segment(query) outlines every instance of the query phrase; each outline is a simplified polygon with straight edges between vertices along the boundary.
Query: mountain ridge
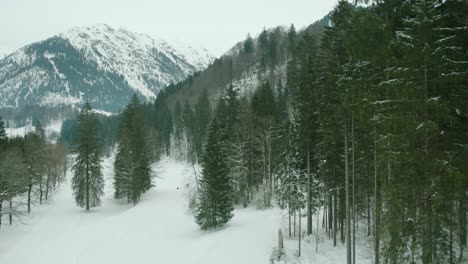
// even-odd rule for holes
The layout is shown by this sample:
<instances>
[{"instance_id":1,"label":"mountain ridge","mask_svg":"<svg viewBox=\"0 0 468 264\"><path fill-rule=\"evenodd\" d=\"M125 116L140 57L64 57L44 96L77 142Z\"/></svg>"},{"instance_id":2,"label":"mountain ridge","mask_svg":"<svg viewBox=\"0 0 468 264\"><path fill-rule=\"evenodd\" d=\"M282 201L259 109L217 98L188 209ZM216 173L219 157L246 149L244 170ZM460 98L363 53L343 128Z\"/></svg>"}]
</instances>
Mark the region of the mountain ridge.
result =
<instances>
[{"instance_id":1,"label":"mountain ridge","mask_svg":"<svg viewBox=\"0 0 468 264\"><path fill-rule=\"evenodd\" d=\"M10 107L17 108L29 105L78 105L89 99L98 109L114 112L122 108L126 103L130 95L135 92L145 100L153 100L162 88L170 84L183 80L188 76L207 67L213 60L213 56L205 49L200 50L178 43L173 45L165 40L153 38L145 34L132 32L123 28L116 29L104 24L96 24L91 26L75 27L44 40L30 44L0 59L0 108Z\"/></svg>"}]
</instances>

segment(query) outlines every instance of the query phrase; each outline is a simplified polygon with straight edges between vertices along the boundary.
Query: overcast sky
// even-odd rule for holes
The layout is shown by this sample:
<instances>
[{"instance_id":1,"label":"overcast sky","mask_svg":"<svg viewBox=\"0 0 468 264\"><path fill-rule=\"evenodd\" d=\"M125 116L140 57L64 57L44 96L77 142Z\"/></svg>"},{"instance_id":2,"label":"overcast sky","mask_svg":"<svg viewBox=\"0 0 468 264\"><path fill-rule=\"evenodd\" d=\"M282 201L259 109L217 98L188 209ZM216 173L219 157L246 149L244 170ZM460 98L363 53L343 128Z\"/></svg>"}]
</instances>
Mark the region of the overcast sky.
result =
<instances>
[{"instance_id":1,"label":"overcast sky","mask_svg":"<svg viewBox=\"0 0 468 264\"><path fill-rule=\"evenodd\" d=\"M248 33L256 35L265 27L295 24L296 28L301 28L321 18L333 8L337 0L184 0L55 0L0 0L0 52L12 52L25 45L51 36L64 31L72 27L104 23L114 27L123 27L129 30L147 34L153 37L169 40L176 40L192 45L206 48L214 54L218 56L230 49L238 41L243 40Z\"/></svg>"}]
</instances>

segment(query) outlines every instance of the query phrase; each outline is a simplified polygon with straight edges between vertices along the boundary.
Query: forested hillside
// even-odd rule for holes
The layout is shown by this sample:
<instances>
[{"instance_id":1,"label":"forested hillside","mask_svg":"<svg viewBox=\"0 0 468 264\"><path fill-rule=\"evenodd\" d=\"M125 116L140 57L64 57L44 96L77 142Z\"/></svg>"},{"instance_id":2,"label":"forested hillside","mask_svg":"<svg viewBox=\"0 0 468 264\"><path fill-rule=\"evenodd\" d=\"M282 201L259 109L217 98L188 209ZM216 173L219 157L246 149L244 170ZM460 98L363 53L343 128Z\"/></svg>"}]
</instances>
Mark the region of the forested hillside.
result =
<instances>
[{"instance_id":1,"label":"forested hillside","mask_svg":"<svg viewBox=\"0 0 468 264\"><path fill-rule=\"evenodd\" d=\"M223 192L227 203L268 207L275 203L288 210L290 222L303 213L306 217L305 230L309 236L312 231L312 217L321 210L326 211L321 224L334 244L347 243L349 258L353 258L353 240L356 224L364 224L368 236L373 237L375 262L406 263L454 263L463 259L463 252L466 247L466 218L468 181L466 164L468 135L468 88L468 29L466 17L467 7L463 1L417 1L376 1L364 8L356 8L345 1L340 1L331 14L328 25L296 33L294 27L265 30L255 39L248 37L207 69L178 84L167 87L155 102L154 122L159 155L171 155L197 163L201 162L203 168L201 188L198 200L202 216L204 199L221 200L211 193L215 190ZM233 185L227 186L207 178L213 174L227 178ZM214 218L201 221L202 228L208 228L206 221L216 226L220 223ZM296 235L289 229L289 237ZM223 214L230 219L224 208Z\"/></svg>"}]
</instances>

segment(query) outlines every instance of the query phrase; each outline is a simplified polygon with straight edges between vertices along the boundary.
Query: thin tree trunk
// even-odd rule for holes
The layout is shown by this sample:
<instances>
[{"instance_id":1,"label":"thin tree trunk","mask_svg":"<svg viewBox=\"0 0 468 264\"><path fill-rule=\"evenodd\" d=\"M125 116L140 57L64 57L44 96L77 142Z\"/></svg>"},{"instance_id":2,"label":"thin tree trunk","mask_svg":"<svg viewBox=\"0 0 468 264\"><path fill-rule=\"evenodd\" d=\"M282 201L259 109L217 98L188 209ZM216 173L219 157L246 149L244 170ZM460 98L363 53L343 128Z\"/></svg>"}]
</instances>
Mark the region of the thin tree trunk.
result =
<instances>
[{"instance_id":1,"label":"thin tree trunk","mask_svg":"<svg viewBox=\"0 0 468 264\"><path fill-rule=\"evenodd\" d=\"M452 264L453 264L453 236L452 225L453 227L452 220L452 212L453 208L452 201L451 199L449 202L449 209L450 207L449 214L450 215L449 217L450 221L449 226L449 263ZM446 215L446 210L445 213Z\"/></svg>"},{"instance_id":2,"label":"thin tree trunk","mask_svg":"<svg viewBox=\"0 0 468 264\"><path fill-rule=\"evenodd\" d=\"M340 189L339 200L339 211L340 231L340 239L343 244L345 243L346 232L345 228L346 212L346 192L345 188L341 188L343 189Z\"/></svg>"},{"instance_id":3,"label":"thin tree trunk","mask_svg":"<svg viewBox=\"0 0 468 264\"><path fill-rule=\"evenodd\" d=\"M88 162L87 160L86 167L86 211L89 211L90 207L89 194L89 167Z\"/></svg>"},{"instance_id":4,"label":"thin tree trunk","mask_svg":"<svg viewBox=\"0 0 468 264\"><path fill-rule=\"evenodd\" d=\"M335 188L333 202L334 202L333 211L333 242L334 248L337 244L337 236L338 216L338 212L337 205L338 205L337 201L338 197L337 191Z\"/></svg>"},{"instance_id":5,"label":"thin tree trunk","mask_svg":"<svg viewBox=\"0 0 468 264\"><path fill-rule=\"evenodd\" d=\"M352 207L353 205L352 212L353 213L352 220L353 224L352 231L352 263L355 264L355 241L356 221L356 207L355 184L356 186L355 177L355 148L354 127L354 116L352 111L351 113L351 119L352 131L351 129L352 137L351 135L352 143Z\"/></svg>"},{"instance_id":6,"label":"thin tree trunk","mask_svg":"<svg viewBox=\"0 0 468 264\"><path fill-rule=\"evenodd\" d=\"M50 181L50 173L47 174L46 183L45 198L45 200L48 200L49 187Z\"/></svg>"},{"instance_id":7,"label":"thin tree trunk","mask_svg":"<svg viewBox=\"0 0 468 264\"><path fill-rule=\"evenodd\" d=\"M42 204L43 196L43 187L42 178L42 174L39 179L39 190L40 194L39 196L40 204Z\"/></svg>"},{"instance_id":8,"label":"thin tree trunk","mask_svg":"<svg viewBox=\"0 0 468 264\"><path fill-rule=\"evenodd\" d=\"M371 219L370 215L371 211L370 196L368 192L367 197L367 236L369 237L371 234L371 222L370 218Z\"/></svg>"},{"instance_id":9,"label":"thin tree trunk","mask_svg":"<svg viewBox=\"0 0 468 264\"><path fill-rule=\"evenodd\" d=\"M0 228L2 224L3 205L3 199L0 199Z\"/></svg>"},{"instance_id":10,"label":"thin tree trunk","mask_svg":"<svg viewBox=\"0 0 468 264\"><path fill-rule=\"evenodd\" d=\"M329 192L328 194L329 198L328 213L328 237L330 238L332 237L333 225L333 202L332 204L333 198L332 193Z\"/></svg>"},{"instance_id":11,"label":"thin tree trunk","mask_svg":"<svg viewBox=\"0 0 468 264\"><path fill-rule=\"evenodd\" d=\"M463 252L466 245L467 239L466 241L467 234L466 223L467 225L466 212L466 199L465 192L463 189L460 193L459 204L459 222L459 234L460 246L459 261L461 262L463 256Z\"/></svg>"},{"instance_id":12,"label":"thin tree trunk","mask_svg":"<svg viewBox=\"0 0 468 264\"><path fill-rule=\"evenodd\" d=\"M333 246L335 247L337 244L337 217L337 203L338 193L337 187L338 187L336 178L335 159L335 149L333 149L333 167L332 165L333 176L335 184L334 194L333 201L333 217L332 215L333 221Z\"/></svg>"},{"instance_id":13,"label":"thin tree trunk","mask_svg":"<svg viewBox=\"0 0 468 264\"><path fill-rule=\"evenodd\" d=\"M378 192L377 173L377 142L375 138L374 139L374 189L375 201L374 210L375 208L374 217L374 248L375 258L374 262L375 264L379 264L379 232L378 228L379 222L379 201L378 196L379 196Z\"/></svg>"},{"instance_id":14,"label":"thin tree trunk","mask_svg":"<svg viewBox=\"0 0 468 264\"><path fill-rule=\"evenodd\" d=\"M312 200L311 195L311 190L312 180L310 170L310 145L308 142L307 147L307 235L310 235L312 232L312 211L311 204Z\"/></svg>"},{"instance_id":15,"label":"thin tree trunk","mask_svg":"<svg viewBox=\"0 0 468 264\"><path fill-rule=\"evenodd\" d=\"M292 206L288 205L288 223L289 229L288 227L289 238L293 237L292 236L291 223L291 207Z\"/></svg>"},{"instance_id":16,"label":"thin tree trunk","mask_svg":"<svg viewBox=\"0 0 468 264\"><path fill-rule=\"evenodd\" d=\"M294 210L294 226L293 224L294 228L293 232L294 230L293 234L294 232L294 237L296 237L296 210Z\"/></svg>"},{"instance_id":17,"label":"thin tree trunk","mask_svg":"<svg viewBox=\"0 0 468 264\"><path fill-rule=\"evenodd\" d=\"M299 207L299 226L298 230L299 228L298 239L298 256L301 256L301 241L302 237L301 232L301 210Z\"/></svg>"},{"instance_id":18,"label":"thin tree trunk","mask_svg":"<svg viewBox=\"0 0 468 264\"><path fill-rule=\"evenodd\" d=\"M12 204L13 204L12 201L12 197L10 197L9 200L9 225L11 226L13 221L12 216L13 212L11 211L13 210L12 207L13 207Z\"/></svg>"},{"instance_id":19,"label":"thin tree trunk","mask_svg":"<svg viewBox=\"0 0 468 264\"><path fill-rule=\"evenodd\" d=\"M28 213L32 212L31 211L31 200L32 184L32 177L29 178L28 193L27 203L28 205Z\"/></svg>"},{"instance_id":20,"label":"thin tree trunk","mask_svg":"<svg viewBox=\"0 0 468 264\"><path fill-rule=\"evenodd\" d=\"M346 199L345 203L346 209L346 246L347 264L351 264L352 258L351 253L352 255L351 244L351 238L350 217L350 194L349 181L348 160L348 145L347 124L347 119L345 122L345 127L344 131L345 135L344 143L344 147L345 169L345 175L346 195Z\"/></svg>"},{"instance_id":21,"label":"thin tree trunk","mask_svg":"<svg viewBox=\"0 0 468 264\"><path fill-rule=\"evenodd\" d=\"M323 208L322 223L322 228L324 228L326 232L327 235L328 233L327 228L326 223L327 225L327 221L326 217L328 213L327 208L327 202L324 202Z\"/></svg>"},{"instance_id":22,"label":"thin tree trunk","mask_svg":"<svg viewBox=\"0 0 468 264\"><path fill-rule=\"evenodd\" d=\"M318 211L316 219L316 252L318 252L319 234L318 236L319 230L319 222L320 210L316 210ZM325 215L325 210L324 213Z\"/></svg>"}]
</instances>

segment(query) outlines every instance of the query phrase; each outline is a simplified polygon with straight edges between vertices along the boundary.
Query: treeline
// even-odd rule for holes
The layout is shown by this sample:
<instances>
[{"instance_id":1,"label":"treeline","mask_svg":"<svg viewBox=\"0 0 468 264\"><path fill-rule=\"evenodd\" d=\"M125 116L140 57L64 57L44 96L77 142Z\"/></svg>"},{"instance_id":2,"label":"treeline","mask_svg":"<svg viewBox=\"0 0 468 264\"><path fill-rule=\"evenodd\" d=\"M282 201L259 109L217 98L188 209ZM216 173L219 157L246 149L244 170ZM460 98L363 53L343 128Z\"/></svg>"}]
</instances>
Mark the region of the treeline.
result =
<instances>
[{"instance_id":1,"label":"treeline","mask_svg":"<svg viewBox=\"0 0 468 264\"><path fill-rule=\"evenodd\" d=\"M113 182L115 199L126 198L128 202L136 204L140 201L142 194L149 190L153 185L151 163L155 159L151 152L152 140L150 136L151 127L145 123L144 108L135 93L130 102L118 117L117 136L116 140L117 150L114 163L114 177ZM104 150L104 141L102 140L103 126L90 104L86 102L80 112L74 130L75 139L73 144L76 155L73 167L72 187L75 200L78 206L84 207L87 212L92 208L100 206L105 184L102 168L102 157Z\"/></svg>"},{"instance_id":2,"label":"treeline","mask_svg":"<svg viewBox=\"0 0 468 264\"><path fill-rule=\"evenodd\" d=\"M157 95L167 97L164 101L169 109L173 111L178 101L183 106L187 103L193 108L197 102L199 97L204 91L209 94L212 105L223 95L223 91L234 81L238 81L233 85L239 87L248 85L250 89L242 89L247 91L254 90L258 75L263 80L276 84L285 78L284 71L285 64L290 57L290 48L288 38L288 29L282 26L270 29L264 29L258 36L253 36L247 35L245 40L238 43L228 52L216 60L204 70L189 77L185 81L170 85ZM312 24L303 31L297 32L300 37L307 33L314 36L319 37L323 32L326 19L323 19Z\"/></svg>"},{"instance_id":3,"label":"treeline","mask_svg":"<svg viewBox=\"0 0 468 264\"><path fill-rule=\"evenodd\" d=\"M5 129L5 124L0 117L0 226L7 223L11 225L15 219L20 221L26 214L31 212L34 204L41 204L49 198L52 193L64 179L67 167L67 148L61 144L51 144L46 142L44 131L40 122L35 122L35 131L28 134L23 137L12 138L8 138Z\"/></svg>"},{"instance_id":4,"label":"treeline","mask_svg":"<svg viewBox=\"0 0 468 264\"><path fill-rule=\"evenodd\" d=\"M354 226L364 224L367 235L374 240L374 263L454 263L462 260L467 238L467 213L468 169L466 161L468 136L468 45L467 4L462 1L416 1L375 1L365 8L357 8L345 1L340 1L330 16L330 24L319 38L305 33L298 35L292 26L282 44L288 46L286 82L263 80L252 96L242 94L232 80L226 82L227 89L219 96L205 92L184 104L178 96L162 95L156 103L156 123L166 154L170 154L172 136L174 149L182 149L188 160L202 163L203 175L198 184L199 191L195 216L199 224L206 229L219 226L231 219L232 204L271 206L274 200L289 212L289 237L300 235L295 222L304 214L306 234L312 234L312 215L322 212L321 226L334 244L346 242L348 264L354 260ZM260 54L253 63L259 72L266 71L272 60L272 50L266 49L262 34L256 42L248 38L242 45L243 49Z\"/></svg>"},{"instance_id":5,"label":"treeline","mask_svg":"<svg viewBox=\"0 0 468 264\"><path fill-rule=\"evenodd\" d=\"M291 92L296 117L308 121L297 128L308 127L304 154L311 158L306 159L315 174L311 180L320 179L324 184L323 205L329 212L327 228L335 242L338 231L340 241L350 240L350 233L357 221L366 220L368 236L374 234L375 263L382 261L390 263L454 263L461 260L466 243L466 199L468 187L467 146L468 52L466 13L468 9L466 2L460 1L377 1L367 9L354 9L345 1L340 2L331 15L332 27L327 28L319 45L303 38L296 49L297 56L288 64L288 86Z\"/></svg>"}]
</instances>

